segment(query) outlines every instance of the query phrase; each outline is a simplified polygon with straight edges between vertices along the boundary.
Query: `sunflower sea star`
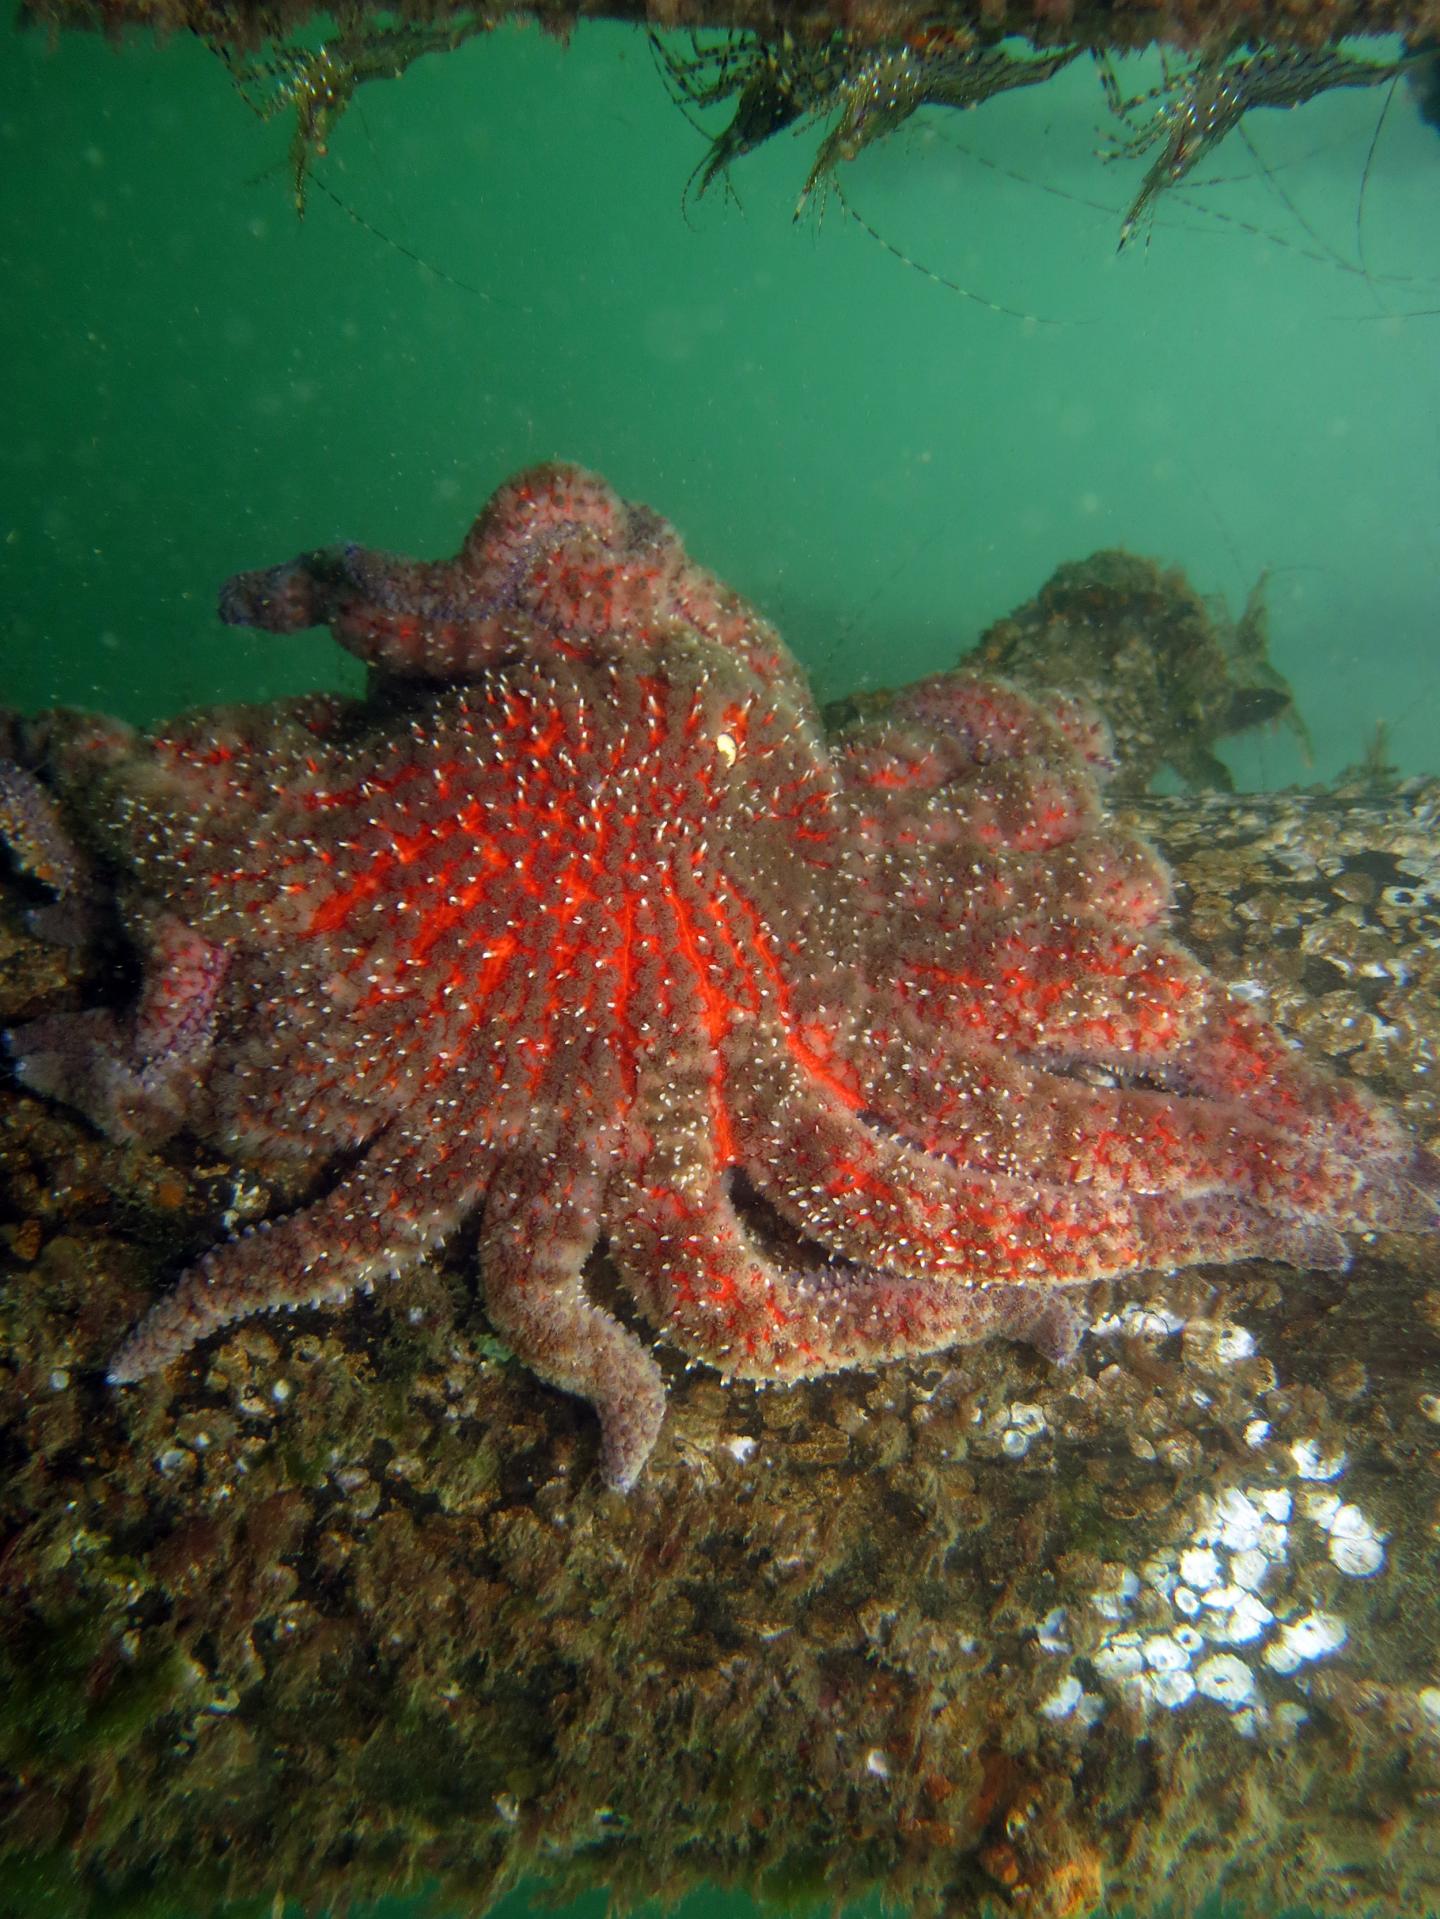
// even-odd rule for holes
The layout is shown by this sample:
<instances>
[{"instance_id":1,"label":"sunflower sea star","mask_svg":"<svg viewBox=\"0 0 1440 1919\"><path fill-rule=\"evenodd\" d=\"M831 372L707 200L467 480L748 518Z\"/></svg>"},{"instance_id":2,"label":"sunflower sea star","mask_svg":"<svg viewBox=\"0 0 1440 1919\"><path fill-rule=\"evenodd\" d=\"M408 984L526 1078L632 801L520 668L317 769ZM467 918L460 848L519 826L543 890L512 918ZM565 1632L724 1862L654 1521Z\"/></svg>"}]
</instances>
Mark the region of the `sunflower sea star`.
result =
<instances>
[{"instance_id":1,"label":"sunflower sea star","mask_svg":"<svg viewBox=\"0 0 1440 1919\"><path fill-rule=\"evenodd\" d=\"M1300 1266L1342 1266L1348 1229L1436 1227L1440 1167L1365 1093L1318 1073L1165 934L1167 876L1155 853L1102 814L1106 735L1086 707L951 673L909 688L886 715L827 745L801 672L763 619L687 557L670 527L577 469L554 465L524 474L493 497L454 561L423 564L346 547L231 580L221 598L225 620L286 632L322 623L376 671L366 700L319 696L191 714L146 735L75 713L28 722L0 782L0 826L60 893L78 874L111 871L144 969L135 1010L47 1015L9 1036L20 1079L76 1106L108 1134L156 1141L182 1127L313 1196L298 1211L207 1253L129 1336L110 1365L114 1382L142 1380L229 1323L263 1310L335 1303L415 1262L475 1214L488 1318L526 1366L597 1409L606 1479L628 1489L651 1452L663 1415L662 1373L640 1338L588 1295L582 1275L601 1237L639 1314L684 1352L740 1377L790 1381L1002 1332L1063 1357L1079 1336L1064 1288L1136 1269L1262 1256Z\"/></svg>"}]
</instances>

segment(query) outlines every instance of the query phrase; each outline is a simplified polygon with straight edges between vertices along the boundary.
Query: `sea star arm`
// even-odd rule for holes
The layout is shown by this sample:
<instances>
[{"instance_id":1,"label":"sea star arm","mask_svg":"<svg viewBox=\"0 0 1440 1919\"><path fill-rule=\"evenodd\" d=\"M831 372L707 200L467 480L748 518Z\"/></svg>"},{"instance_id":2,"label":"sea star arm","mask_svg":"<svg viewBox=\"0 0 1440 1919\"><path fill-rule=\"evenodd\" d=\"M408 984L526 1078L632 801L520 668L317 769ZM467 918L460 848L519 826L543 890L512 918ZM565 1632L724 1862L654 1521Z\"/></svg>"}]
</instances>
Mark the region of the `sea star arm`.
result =
<instances>
[{"instance_id":1,"label":"sea star arm","mask_svg":"<svg viewBox=\"0 0 1440 1919\"><path fill-rule=\"evenodd\" d=\"M962 926L917 916L868 929L861 970L879 999L882 1025L890 1007L944 1035L962 1058L971 1047L998 1047L1009 1055L1135 1073L1172 1059L1195 1030L1213 983L1189 956L1165 942L1146 940L1091 916L1014 918L1006 912L984 912Z\"/></svg>"},{"instance_id":2,"label":"sea star arm","mask_svg":"<svg viewBox=\"0 0 1440 1919\"><path fill-rule=\"evenodd\" d=\"M973 817L972 837L1002 837L1008 826L1036 844L1059 844L1100 815L1098 787L1111 771L1110 730L1088 701L1065 695L1031 695L1003 682L958 672L934 675L904 688L879 718L856 724L834 745L837 767L853 792L877 797L909 814L930 795L964 790L968 817L977 798L983 802ZM988 781L995 781L992 798L985 800Z\"/></svg>"},{"instance_id":3,"label":"sea star arm","mask_svg":"<svg viewBox=\"0 0 1440 1919\"><path fill-rule=\"evenodd\" d=\"M1207 1000L1205 1014L1171 1064L1176 1084L1213 1097L1243 1101L1247 1113L1311 1143L1330 1158L1335 1216L1348 1227L1432 1232L1440 1229L1440 1158L1417 1143L1395 1114L1352 1081L1341 1080L1312 1065L1248 1007L1216 985Z\"/></svg>"},{"instance_id":4,"label":"sea star arm","mask_svg":"<svg viewBox=\"0 0 1440 1919\"><path fill-rule=\"evenodd\" d=\"M218 998L228 964L228 953L170 915L162 915L148 931L142 994L128 1023L101 1009L47 1015L13 1029L7 1037L19 1079L33 1091L67 1101L111 1138L156 1141L175 1131L185 1117L185 1105L209 1059L213 1044Z\"/></svg>"},{"instance_id":5,"label":"sea star arm","mask_svg":"<svg viewBox=\"0 0 1440 1919\"><path fill-rule=\"evenodd\" d=\"M908 1261L924 1257L927 1244L937 1265L972 1241L977 1273L1012 1271L1039 1285L1066 1286L1132 1272L1263 1257L1312 1270L1344 1270L1350 1255L1328 1199L1314 1213L1262 1201L1212 1167L1193 1190L1096 1190L1026 1178L961 1177L957 1207L905 1241L902 1256ZM789 1168L770 1184L776 1205L800 1216L817 1239L853 1243L853 1218L828 1219ZM1341 1214L1342 1224L1358 1223L1348 1214Z\"/></svg>"},{"instance_id":6,"label":"sea star arm","mask_svg":"<svg viewBox=\"0 0 1440 1919\"><path fill-rule=\"evenodd\" d=\"M77 893L88 879L88 863L62 821L51 794L35 774L11 760L0 758L0 842L9 847L18 865L63 900Z\"/></svg>"},{"instance_id":7,"label":"sea star arm","mask_svg":"<svg viewBox=\"0 0 1440 1919\"><path fill-rule=\"evenodd\" d=\"M954 935L920 963L913 941L903 959L875 960L864 1012L831 1013L837 1052L853 1063L849 1097L875 1124L955 1166L989 1178L1033 1178L1097 1195L1112 1206L1125 1193L1201 1194L1218 1186L1275 1222L1270 1245L1255 1221L1246 1234L1253 1250L1273 1254L1302 1214L1333 1229L1431 1230L1436 1220L1436 1168L1395 1119L1359 1089L1313 1067L1176 948L1143 945L1071 924L1060 946L1041 929L997 928L974 940ZM797 1168L807 1148L804 1134L767 1145L760 1157ZM1162 1237L1171 1262L1184 1257L1187 1242L1171 1228ZM771 1092L769 1111L792 1111L795 1103ZM1188 1257L1215 1257L1203 1235Z\"/></svg>"},{"instance_id":8,"label":"sea star arm","mask_svg":"<svg viewBox=\"0 0 1440 1919\"><path fill-rule=\"evenodd\" d=\"M779 1380L798 1379L1000 1335L1030 1342L1058 1362L1070 1358L1084 1328L1077 1309L1052 1288L1016 1283L981 1286L978 1266L960 1280L940 1268L929 1247L907 1267L884 1232L863 1243L880 1258L861 1255L847 1232L828 1243L785 1212L764 1207L764 1152L749 1105L737 1095L717 1124L704 1060L697 1056L643 1087L640 1106L648 1149L614 1176L604 1212L611 1254L637 1305L686 1353L739 1377ZM789 1103L798 1131L807 1133L816 1113L803 1096ZM990 1276L1018 1282L1015 1266L997 1260ZM840 1209L845 1218L864 1196L856 1190ZM913 1167L923 1177L941 1178L939 1168ZM748 1204L736 1204L736 1186L751 1192ZM732 1161L741 1152L749 1179Z\"/></svg>"},{"instance_id":9,"label":"sea star arm","mask_svg":"<svg viewBox=\"0 0 1440 1919\"><path fill-rule=\"evenodd\" d=\"M432 681L466 678L522 650L533 657L548 650L565 658L654 648L683 631L737 652L767 681L788 675L792 665L774 633L738 595L689 558L670 525L651 511L622 501L604 482L576 467L557 463L533 468L496 491L453 560L420 562L352 546L308 552L279 566L235 575L221 591L220 616L226 623L286 633L324 624L347 650L384 672Z\"/></svg>"},{"instance_id":10,"label":"sea star arm","mask_svg":"<svg viewBox=\"0 0 1440 1919\"><path fill-rule=\"evenodd\" d=\"M1166 1164L1199 1181L1204 1162L1192 1163L1202 1138L1204 1102L1215 1102L1218 1123L1208 1164L1214 1178L1241 1177L1252 1194L1271 1185L1263 1201L1296 1211L1313 1208L1344 1228L1434 1229L1437 1179L1434 1159L1416 1146L1398 1120L1360 1088L1314 1066L1179 947L1162 938L1135 937L1092 913L1076 919L1014 923L1002 915L986 915L961 933L932 921L897 930L868 964L877 980L897 982L905 1012L945 1034L957 1059L995 1045L1080 1087L1095 1073L1161 1090L1192 1152L1167 1152L1164 1099L1131 1105L1130 1121L1159 1126L1152 1135L1151 1176L1167 1184ZM1103 1089L1087 1116L1093 1130L1109 1124Z\"/></svg>"},{"instance_id":11,"label":"sea star arm","mask_svg":"<svg viewBox=\"0 0 1440 1919\"><path fill-rule=\"evenodd\" d=\"M500 604L472 591L453 563L416 561L353 546L309 552L275 567L237 574L222 589L218 611L224 623L286 634L321 625L329 626L336 641L372 667L413 677L443 681L476 672L516 649L518 633L499 618Z\"/></svg>"},{"instance_id":12,"label":"sea star arm","mask_svg":"<svg viewBox=\"0 0 1440 1919\"><path fill-rule=\"evenodd\" d=\"M630 1292L682 1350L733 1377L788 1382L998 1336L1028 1341L1059 1363L1071 1357L1083 1329L1081 1318L1053 1292L1024 1285L975 1286L828 1259L819 1247L760 1242L733 1201L727 1176L713 1162L702 1179L694 1167L682 1183L662 1188L651 1183L660 1170L651 1166L618 1196L611 1217L611 1249Z\"/></svg>"},{"instance_id":13,"label":"sea star arm","mask_svg":"<svg viewBox=\"0 0 1440 1919\"><path fill-rule=\"evenodd\" d=\"M665 1390L658 1366L636 1337L586 1295L581 1274L599 1234L599 1181L585 1166L562 1175L552 1160L518 1155L503 1162L488 1191L479 1250L487 1317L518 1359L541 1379L592 1404L601 1424L601 1471L608 1484L622 1492L632 1487L652 1449L664 1415Z\"/></svg>"},{"instance_id":14,"label":"sea star arm","mask_svg":"<svg viewBox=\"0 0 1440 1919\"><path fill-rule=\"evenodd\" d=\"M474 1197L482 1175L459 1157L442 1157L434 1146L397 1133L383 1135L327 1195L286 1218L261 1225L205 1255L147 1315L115 1354L107 1372L112 1384L130 1384L158 1372L218 1330L261 1312L343 1304L358 1289L369 1290L377 1280L398 1275L450 1232Z\"/></svg>"},{"instance_id":15,"label":"sea star arm","mask_svg":"<svg viewBox=\"0 0 1440 1919\"><path fill-rule=\"evenodd\" d=\"M925 728L886 734L883 746L868 753L861 779L853 753L843 767L845 778L871 802L878 840L933 850L958 841L978 849L1003 848L1031 853L1044 852L1093 830L1102 819L1098 788L1079 760L1056 740L1053 754L1039 750L997 760L956 758L953 746Z\"/></svg>"},{"instance_id":16,"label":"sea star arm","mask_svg":"<svg viewBox=\"0 0 1440 1919\"><path fill-rule=\"evenodd\" d=\"M221 620L283 634L326 624L340 645L382 671L428 680L469 677L525 645L531 652L573 630L583 610L591 627L601 618L616 622L616 586L626 585L625 605L645 597L633 563L638 551L670 531L651 513L627 507L604 483L574 467L557 464L525 473L499 490L473 525L458 555L450 561L420 562L351 545L306 553L278 566L236 575L221 589ZM671 533L671 572L680 548Z\"/></svg>"},{"instance_id":17,"label":"sea star arm","mask_svg":"<svg viewBox=\"0 0 1440 1919\"><path fill-rule=\"evenodd\" d=\"M910 1111L893 1127L879 1114L849 1109L839 1100L803 1102L783 1087L785 1069L777 1064L769 1077L751 1082L736 1113L748 1173L760 1193L810 1242L867 1266L966 1286L1035 1281L1069 1285L1144 1269L1263 1256L1314 1266L1342 1267L1348 1258L1337 1225L1356 1223L1333 1188L1318 1177L1309 1191L1291 1191L1277 1175L1287 1142L1272 1137L1229 1142L1225 1114L1171 1118L1158 1098L1148 1116L1156 1129L1124 1181L1083 1162L1087 1139L1104 1155L1103 1130L1086 1117L1081 1141L1046 1137L1048 1093L1038 1095L1039 1135L1020 1139L1014 1157L1002 1150L1004 1121L996 1125L994 1161L976 1167L958 1159L986 1137L987 1106L980 1100L948 1144L957 1152L928 1151L898 1128L918 1123ZM1124 1114L1117 1110L1115 1152L1124 1155ZM1355 1184L1344 1161L1325 1168Z\"/></svg>"},{"instance_id":18,"label":"sea star arm","mask_svg":"<svg viewBox=\"0 0 1440 1919\"><path fill-rule=\"evenodd\" d=\"M143 932L144 972L139 1002L127 1022L102 1009L47 1015L12 1029L5 1037L19 1080L33 1091L69 1102L112 1138L157 1140L174 1131L183 1119L186 1101L210 1056L218 999L228 955L172 914L160 914ZM40 929L59 939L82 938L92 877L89 859L72 840L49 791L34 774L10 761L0 761L0 835L25 867L58 895L57 903L39 914Z\"/></svg>"},{"instance_id":19,"label":"sea star arm","mask_svg":"<svg viewBox=\"0 0 1440 1919\"><path fill-rule=\"evenodd\" d=\"M1199 1192L1220 1183L1276 1213L1324 1215L1347 1228L1410 1223L1408 1201L1382 1206L1383 1190L1367 1185L1367 1174L1380 1181L1384 1156L1378 1141L1367 1154L1319 1123L1280 1125L1255 1115L1235 1094L1165 1091L1125 1082L1119 1073L1067 1072L972 1044L962 1049L945 1033L928 1030L901 1015L874 1043L856 1067L867 1111L928 1153L992 1176L1043 1165L1052 1180L1101 1192ZM1314 1109L1325 1087L1320 1083L1308 1105ZM1403 1152L1414 1146L1401 1134Z\"/></svg>"},{"instance_id":20,"label":"sea star arm","mask_svg":"<svg viewBox=\"0 0 1440 1919\"><path fill-rule=\"evenodd\" d=\"M49 789L33 771L14 760L0 757L0 846L7 847L17 866L56 895L53 901L31 908L26 919L34 933L58 945L81 946L92 932L98 902L91 856L73 837ZM18 721L6 731L43 733L44 721L33 727Z\"/></svg>"},{"instance_id":21,"label":"sea star arm","mask_svg":"<svg viewBox=\"0 0 1440 1919\"><path fill-rule=\"evenodd\" d=\"M883 902L911 902L938 937L988 916L1007 922L1086 918L1139 931L1158 923L1171 906L1169 873L1150 844L1106 818L1098 785L1108 771L1109 731L1086 702L1056 695L1039 702L1013 689L951 673L903 692L885 718L852 730L835 749L840 777L860 804L864 838L878 853L878 892Z\"/></svg>"}]
</instances>

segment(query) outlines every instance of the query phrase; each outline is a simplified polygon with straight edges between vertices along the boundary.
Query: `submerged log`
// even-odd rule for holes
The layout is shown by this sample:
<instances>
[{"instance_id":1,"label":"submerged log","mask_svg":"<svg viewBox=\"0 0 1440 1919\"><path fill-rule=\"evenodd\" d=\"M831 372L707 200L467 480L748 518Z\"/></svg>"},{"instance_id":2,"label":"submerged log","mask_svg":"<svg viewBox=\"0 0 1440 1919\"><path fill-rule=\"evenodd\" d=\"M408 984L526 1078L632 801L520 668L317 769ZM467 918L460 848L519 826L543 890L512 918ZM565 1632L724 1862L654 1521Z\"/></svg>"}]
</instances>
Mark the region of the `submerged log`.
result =
<instances>
[{"instance_id":1,"label":"submerged log","mask_svg":"<svg viewBox=\"0 0 1440 1919\"><path fill-rule=\"evenodd\" d=\"M65 1111L0 1091L0 1911L222 1911L234 1900L341 1904L429 1883L443 1909L477 1912L529 1875L566 1895L603 1885L621 1900L675 1896L706 1881L839 1906L878 1889L917 1915L978 1915L992 1901L1044 1919L1079 1919L1100 1901L1189 1911L1218 1891L1252 1909L1417 1914L1440 1900L1440 1290L1430 1241L1375 1239L1345 1275L1308 1276L1261 1264L1141 1278L1096 1293L1092 1332L1068 1368L1006 1343L766 1393L674 1368L671 1417L645 1479L627 1498L603 1490L587 1409L539 1386L490 1338L464 1257L439 1258L344 1314L245 1323L171 1378L117 1397L98 1369L115 1336L179 1260L265 1203L237 1168L103 1141ZM1433 1142L1440 1117L1440 782L1369 797L1224 795L1137 803L1133 813L1176 861L1186 939L1311 1050L1366 1078ZM0 900L0 1022L76 1001L75 960L30 936L14 885Z\"/></svg>"},{"instance_id":2,"label":"submerged log","mask_svg":"<svg viewBox=\"0 0 1440 1919\"><path fill-rule=\"evenodd\" d=\"M1440 0L1201 0L1141 0L1141 4L1117 4L1117 0L898 0L531 0L525 5L499 0L411 0L397 8L372 0L359 0L343 10L347 26L370 19L495 24L510 20L536 20L548 31L568 35L581 21L602 19L652 27L747 30L775 39L787 34L814 41L841 29L862 46L893 44L934 27L971 29L985 38L1016 34L1039 46L1080 44L1098 49L1126 50L1159 44L1189 49L1227 47L1237 43L1319 47L1353 36L1403 35L1416 40L1440 31ZM25 0L21 17L58 29L97 30L114 36L133 29L194 33L211 44L245 48L333 18L333 10L302 0L84 0Z\"/></svg>"}]
</instances>

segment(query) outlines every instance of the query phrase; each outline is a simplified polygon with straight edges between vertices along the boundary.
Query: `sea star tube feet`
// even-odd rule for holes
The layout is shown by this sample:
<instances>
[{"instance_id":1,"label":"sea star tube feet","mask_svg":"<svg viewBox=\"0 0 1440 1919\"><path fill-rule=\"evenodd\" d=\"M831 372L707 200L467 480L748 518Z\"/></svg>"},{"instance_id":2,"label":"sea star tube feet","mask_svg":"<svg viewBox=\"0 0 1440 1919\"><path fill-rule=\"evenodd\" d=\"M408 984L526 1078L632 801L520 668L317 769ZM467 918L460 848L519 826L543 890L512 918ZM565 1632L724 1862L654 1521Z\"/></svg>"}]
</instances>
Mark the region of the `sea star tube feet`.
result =
<instances>
[{"instance_id":1,"label":"sea star tube feet","mask_svg":"<svg viewBox=\"0 0 1440 1919\"><path fill-rule=\"evenodd\" d=\"M205 1255L131 1333L110 1366L116 1382L140 1381L249 1313L335 1303L413 1264L474 1217L487 1313L522 1362L599 1413L604 1478L631 1487L663 1421L663 1378L650 1348L587 1290L587 1263L602 1241L638 1314L676 1348L733 1376L785 1382L1004 1333L1063 1359L1080 1337L1075 1288L1129 1271L1263 1256L1297 1266L1342 1267L1351 1230L1436 1227L1440 1174L1386 1109L1309 1065L1166 934L1170 881L1156 853L1104 813L1108 739L1088 707L950 673L906 690L886 715L827 743L802 674L763 619L691 560L668 525L574 468L552 465L501 488L452 561L418 563L347 547L235 578L221 596L226 619L285 632L320 621L378 672L367 699L309 698L195 713L142 735L86 716L52 715L22 734L1 792L55 874L112 873L144 976L134 1013L50 1014L11 1035L19 1076L114 1134L159 1141L182 1126L298 1192L298 1210ZM62 814L82 844L73 861L54 828Z\"/></svg>"}]
</instances>

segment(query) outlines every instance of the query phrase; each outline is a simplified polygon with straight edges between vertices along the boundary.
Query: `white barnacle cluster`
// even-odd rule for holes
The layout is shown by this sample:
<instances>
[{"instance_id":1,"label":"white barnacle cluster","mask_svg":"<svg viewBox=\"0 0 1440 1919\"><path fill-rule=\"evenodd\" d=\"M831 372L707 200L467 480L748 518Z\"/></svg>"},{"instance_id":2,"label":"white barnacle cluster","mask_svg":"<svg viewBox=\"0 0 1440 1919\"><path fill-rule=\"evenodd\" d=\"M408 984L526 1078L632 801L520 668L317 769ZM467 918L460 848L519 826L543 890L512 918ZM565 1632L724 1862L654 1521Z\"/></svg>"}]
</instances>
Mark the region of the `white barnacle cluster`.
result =
<instances>
[{"instance_id":1,"label":"white barnacle cluster","mask_svg":"<svg viewBox=\"0 0 1440 1919\"><path fill-rule=\"evenodd\" d=\"M1000 1451L1005 1457L1015 1459L1023 1458L1030 1450L1033 1443L1048 1431L1047 1422L1043 1409L1038 1405L1016 1401L1005 1406L998 1421Z\"/></svg>"},{"instance_id":2,"label":"white barnacle cluster","mask_svg":"<svg viewBox=\"0 0 1440 1919\"><path fill-rule=\"evenodd\" d=\"M1375 1527L1357 1504L1344 1501L1328 1486L1345 1472L1349 1460L1343 1451L1326 1452L1314 1439L1301 1439L1289 1448L1298 1478L1312 1483L1301 1495L1302 1515L1327 1536L1327 1553L1333 1564L1348 1577L1371 1578L1384 1567L1386 1534Z\"/></svg>"},{"instance_id":3,"label":"white barnacle cluster","mask_svg":"<svg viewBox=\"0 0 1440 1919\"><path fill-rule=\"evenodd\" d=\"M1263 1655L1266 1666L1273 1672L1287 1674L1297 1671L1304 1664L1337 1653L1347 1641L1348 1633L1345 1624L1338 1616L1324 1611L1313 1611L1286 1622L1266 1647Z\"/></svg>"},{"instance_id":4,"label":"white barnacle cluster","mask_svg":"<svg viewBox=\"0 0 1440 1919\"><path fill-rule=\"evenodd\" d=\"M1044 1407L1030 1402L1006 1400L992 1406L977 1406L970 1415L976 1431L975 1443L978 1449L991 1457L1014 1461L1023 1460L1038 1443L1052 1436Z\"/></svg>"},{"instance_id":5,"label":"white barnacle cluster","mask_svg":"<svg viewBox=\"0 0 1440 1919\"><path fill-rule=\"evenodd\" d=\"M1327 1451L1314 1439L1306 1438L1294 1442L1289 1449L1297 1476L1302 1480L1327 1482L1339 1478L1348 1465L1348 1456L1341 1450Z\"/></svg>"},{"instance_id":6,"label":"white barnacle cluster","mask_svg":"<svg viewBox=\"0 0 1440 1919\"><path fill-rule=\"evenodd\" d=\"M1163 1339L1183 1330L1186 1322L1161 1300L1130 1300L1119 1309L1105 1312L1091 1323L1092 1336L1108 1338L1112 1337Z\"/></svg>"},{"instance_id":7,"label":"white barnacle cluster","mask_svg":"<svg viewBox=\"0 0 1440 1919\"><path fill-rule=\"evenodd\" d=\"M1177 1334L1184 1334L1187 1362L1203 1371L1218 1372L1254 1357L1258 1349L1255 1337L1248 1328L1230 1321L1182 1317L1163 1299L1128 1300L1121 1307L1103 1313L1090 1324L1092 1336L1160 1341Z\"/></svg>"},{"instance_id":8,"label":"white barnacle cluster","mask_svg":"<svg viewBox=\"0 0 1440 1919\"><path fill-rule=\"evenodd\" d=\"M1039 1703L1038 1710L1042 1716L1058 1721L1072 1719L1087 1727L1104 1714L1104 1700L1098 1695L1086 1692L1078 1678L1073 1674L1067 1674L1052 1691Z\"/></svg>"},{"instance_id":9,"label":"white barnacle cluster","mask_svg":"<svg viewBox=\"0 0 1440 1919\"><path fill-rule=\"evenodd\" d=\"M1302 1700L1306 1668L1343 1651L1349 1635L1344 1618L1305 1595L1294 1564L1310 1555L1317 1531L1333 1566L1350 1578L1371 1578L1384 1566L1386 1537L1354 1502L1344 1502L1328 1483L1346 1471L1347 1459L1312 1440L1300 1440L1289 1448L1295 1476L1290 1484L1236 1486L1201 1502L1190 1538L1158 1552L1137 1569L1114 1565L1089 1601L1105 1625L1087 1660L1098 1690L1087 1691L1079 1673L1070 1670L1040 1701L1038 1711L1051 1720L1087 1726L1102 1714L1111 1696L1166 1710L1207 1702L1226 1711L1241 1734L1289 1738L1308 1715ZM1065 1609L1057 1606L1034 1628L1038 1648L1053 1657L1072 1657L1079 1635Z\"/></svg>"},{"instance_id":10,"label":"white barnacle cluster","mask_svg":"<svg viewBox=\"0 0 1440 1919\"><path fill-rule=\"evenodd\" d=\"M1314 1490L1305 1494L1302 1503L1303 1515L1328 1536L1328 1556L1340 1571L1350 1577L1367 1578L1376 1575L1384 1566L1386 1534L1377 1529L1357 1505L1343 1501L1333 1492Z\"/></svg>"}]
</instances>

